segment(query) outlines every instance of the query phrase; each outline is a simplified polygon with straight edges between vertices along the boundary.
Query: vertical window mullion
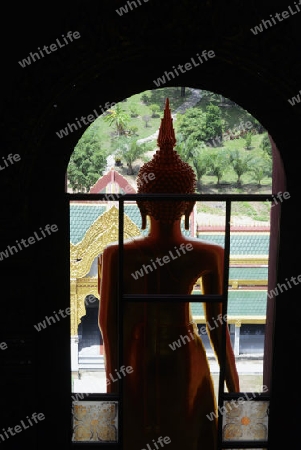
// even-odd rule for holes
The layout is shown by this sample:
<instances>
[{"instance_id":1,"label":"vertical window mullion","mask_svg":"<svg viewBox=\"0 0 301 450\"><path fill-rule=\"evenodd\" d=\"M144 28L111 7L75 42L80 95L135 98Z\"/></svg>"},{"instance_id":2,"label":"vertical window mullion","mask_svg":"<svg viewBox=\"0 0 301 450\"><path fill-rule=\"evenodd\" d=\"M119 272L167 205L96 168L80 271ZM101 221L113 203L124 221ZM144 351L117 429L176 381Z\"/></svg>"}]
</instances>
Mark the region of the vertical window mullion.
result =
<instances>
[{"instance_id":1,"label":"vertical window mullion","mask_svg":"<svg viewBox=\"0 0 301 450\"><path fill-rule=\"evenodd\" d=\"M227 198L226 203L225 228L224 260L223 281L223 298L222 311L223 319L227 313L228 305L228 294L229 274L230 252L230 233L231 223L230 225L231 217L231 200ZM227 321L223 320L222 323L222 338L221 359L219 379L218 406L221 407L223 406L224 396L225 374L226 352L226 330L228 325ZM222 417L218 416L218 449L221 450L222 448Z\"/></svg>"},{"instance_id":2,"label":"vertical window mullion","mask_svg":"<svg viewBox=\"0 0 301 450\"><path fill-rule=\"evenodd\" d=\"M119 204L118 227L118 250L119 254L118 261L118 294L117 315L118 327L117 331L118 337L118 355L117 359L118 363L118 369L122 366L124 358L123 351L123 338L124 334L123 329L123 321L124 313L123 315L124 303L124 283L123 281L124 277L123 273L124 261L124 200L122 196L118 198ZM124 383L123 378L119 383L119 389L118 422L119 423L118 430L118 441L123 449L123 393Z\"/></svg>"}]
</instances>

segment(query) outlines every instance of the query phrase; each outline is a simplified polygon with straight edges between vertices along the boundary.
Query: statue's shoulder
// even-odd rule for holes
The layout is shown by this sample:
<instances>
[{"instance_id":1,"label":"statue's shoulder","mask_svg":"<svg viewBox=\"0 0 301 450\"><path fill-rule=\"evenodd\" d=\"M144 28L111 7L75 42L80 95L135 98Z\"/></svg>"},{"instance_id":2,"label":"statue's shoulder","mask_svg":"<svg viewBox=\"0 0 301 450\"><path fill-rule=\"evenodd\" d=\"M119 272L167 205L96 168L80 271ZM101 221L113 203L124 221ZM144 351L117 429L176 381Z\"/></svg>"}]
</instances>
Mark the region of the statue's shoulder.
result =
<instances>
[{"instance_id":1,"label":"statue's shoulder","mask_svg":"<svg viewBox=\"0 0 301 450\"><path fill-rule=\"evenodd\" d=\"M119 248L118 243L110 243L104 248L102 256L103 260L107 260L113 258L115 259L118 255L118 250Z\"/></svg>"},{"instance_id":2,"label":"statue's shoulder","mask_svg":"<svg viewBox=\"0 0 301 450\"><path fill-rule=\"evenodd\" d=\"M189 240L189 242L195 251L201 253L211 254L216 256L217 257L223 257L224 253L224 248L220 245L213 242L202 240L197 238L193 238Z\"/></svg>"}]
</instances>

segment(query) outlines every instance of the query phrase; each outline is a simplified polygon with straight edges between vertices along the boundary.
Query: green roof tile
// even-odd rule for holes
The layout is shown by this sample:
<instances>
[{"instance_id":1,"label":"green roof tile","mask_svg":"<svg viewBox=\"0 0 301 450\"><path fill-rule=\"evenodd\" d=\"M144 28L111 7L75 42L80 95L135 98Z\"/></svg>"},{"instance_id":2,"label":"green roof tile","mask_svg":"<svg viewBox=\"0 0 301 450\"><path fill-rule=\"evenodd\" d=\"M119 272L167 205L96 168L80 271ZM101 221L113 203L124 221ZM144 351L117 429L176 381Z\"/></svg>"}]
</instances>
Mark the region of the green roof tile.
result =
<instances>
[{"instance_id":1,"label":"green roof tile","mask_svg":"<svg viewBox=\"0 0 301 450\"><path fill-rule=\"evenodd\" d=\"M106 211L106 207L104 205L90 204L70 204L70 240L74 245L81 241L89 228L98 217ZM259 235L255 235L240 233L240 234L231 234L230 251L230 255L244 255L248 254L257 255L268 255L269 245L269 234ZM141 229L141 217L139 209L136 204L124 204L124 213ZM198 239L218 244L224 247L224 234L213 234L209 233L200 235ZM182 221L181 226L182 231L185 236L190 236L190 231L184 229L184 221ZM148 232L148 228L145 230L141 230L141 234L146 235Z\"/></svg>"},{"instance_id":2,"label":"green roof tile","mask_svg":"<svg viewBox=\"0 0 301 450\"><path fill-rule=\"evenodd\" d=\"M259 316L257 315L266 316L267 293L265 290L257 291L241 291L229 291L228 300L228 315L241 316Z\"/></svg>"},{"instance_id":3,"label":"green roof tile","mask_svg":"<svg viewBox=\"0 0 301 450\"><path fill-rule=\"evenodd\" d=\"M267 280L268 278L268 267L246 267L242 268L238 267L230 267L229 270L229 279L240 280L238 279L253 280Z\"/></svg>"},{"instance_id":4,"label":"green roof tile","mask_svg":"<svg viewBox=\"0 0 301 450\"><path fill-rule=\"evenodd\" d=\"M262 290L258 291L254 290L249 291L245 290L240 290L234 291L228 291L228 316L235 316L239 317L244 316L266 316L267 290ZM193 316L200 316L204 315L203 307L201 303L190 303ZM194 291L195 295L199 293L199 291Z\"/></svg>"},{"instance_id":5,"label":"green roof tile","mask_svg":"<svg viewBox=\"0 0 301 450\"><path fill-rule=\"evenodd\" d=\"M141 229L141 222L142 224L140 210L136 204L132 204L126 205L125 203L124 208L124 213L136 224L139 229Z\"/></svg>"},{"instance_id":6,"label":"green roof tile","mask_svg":"<svg viewBox=\"0 0 301 450\"><path fill-rule=\"evenodd\" d=\"M233 234L232 232L230 240L230 255L268 255L269 251L269 234L261 234L263 235L256 234L252 235L248 233L248 234L241 233L239 234ZM199 239L210 242L215 243L224 247L225 237L224 239L224 234L209 234L205 234L199 235Z\"/></svg>"},{"instance_id":7,"label":"green roof tile","mask_svg":"<svg viewBox=\"0 0 301 450\"><path fill-rule=\"evenodd\" d=\"M72 244L76 244L80 242L83 238L85 234L90 227L95 221L101 215L105 212L106 208L104 205L84 205L86 204L78 205L74 205L70 204L70 241Z\"/></svg>"}]
</instances>

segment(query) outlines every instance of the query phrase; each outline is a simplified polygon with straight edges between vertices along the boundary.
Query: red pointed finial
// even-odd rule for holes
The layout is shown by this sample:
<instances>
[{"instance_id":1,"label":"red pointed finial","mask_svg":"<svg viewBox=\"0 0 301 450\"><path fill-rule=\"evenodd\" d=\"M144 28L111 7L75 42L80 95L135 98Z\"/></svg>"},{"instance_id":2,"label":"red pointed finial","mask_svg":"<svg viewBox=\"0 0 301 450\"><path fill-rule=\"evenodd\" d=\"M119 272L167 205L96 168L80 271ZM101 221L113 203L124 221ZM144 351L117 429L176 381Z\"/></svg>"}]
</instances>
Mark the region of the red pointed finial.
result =
<instances>
[{"instance_id":1,"label":"red pointed finial","mask_svg":"<svg viewBox=\"0 0 301 450\"><path fill-rule=\"evenodd\" d=\"M164 112L164 117L162 118L157 140L158 146L162 149L163 146L171 147L172 148L175 146L176 142L175 134L173 126L173 120L171 114L171 112L169 106L169 98L166 98L166 100Z\"/></svg>"},{"instance_id":2,"label":"red pointed finial","mask_svg":"<svg viewBox=\"0 0 301 450\"><path fill-rule=\"evenodd\" d=\"M194 193L196 186L196 177L194 171L188 163L184 162L173 148L176 142L173 126L173 121L169 106L169 100L167 97L166 101L163 120L162 118L157 141L159 148L155 153L150 161L141 166L137 179L138 193ZM193 202L185 201L151 201L146 200L136 201L140 209L142 217L142 229L146 229L146 216L149 215L165 223L169 223L185 215L185 228L188 229L189 225L188 219ZM148 174L152 174L152 182L144 182ZM186 205L190 205L188 209Z\"/></svg>"}]
</instances>

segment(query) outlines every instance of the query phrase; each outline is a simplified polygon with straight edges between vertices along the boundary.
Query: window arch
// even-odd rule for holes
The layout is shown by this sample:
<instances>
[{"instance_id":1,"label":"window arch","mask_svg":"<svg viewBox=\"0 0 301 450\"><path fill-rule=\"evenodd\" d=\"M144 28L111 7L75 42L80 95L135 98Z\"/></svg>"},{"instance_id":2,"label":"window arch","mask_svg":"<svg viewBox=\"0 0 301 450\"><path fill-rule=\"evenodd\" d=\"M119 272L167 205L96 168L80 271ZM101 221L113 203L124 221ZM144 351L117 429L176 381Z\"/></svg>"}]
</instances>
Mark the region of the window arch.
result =
<instances>
[{"instance_id":1,"label":"window arch","mask_svg":"<svg viewBox=\"0 0 301 450\"><path fill-rule=\"evenodd\" d=\"M272 191L275 195L281 185L282 193L284 189L283 177L284 179L283 169L281 169L281 161L275 145L271 138L273 153L273 159L274 163L273 168L273 182L274 186L271 187L271 192L263 195L266 197L260 196L256 197L251 195L240 196L245 200L251 199L251 201L263 201L267 200L269 201L273 200L271 196ZM122 203L121 209L125 208L125 202L123 194L127 194L125 189L118 191L115 184L111 184L111 189L113 189L112 196L108 200L108 192L103 191L96 195L98 206L102 202L110 202L110 206L112 206L112 201L115 205L119 202L119 208ZM267 289L272 289L274 277L275 277L276 265L277 242L273 241L273 245L269 248L268 261L269 272ZM271 338L272 334L272 330L271 326L273 322L273 309L272 302L267 302L267 327L269 338L265 340L265 352L267 355L266 349L270 349L272 346ZM271 361L265 357L264 362L263 378L261 385L270 386L270 367ZM270 230L275 237L277 234L277 219L279 212L279 207L278 206L270 211L272 211L271 220L271 228ZM91 205L90 195L77 193L77 194L70 193L69 195L70 201L83 202L88 201ZM226 246L228 245L230 251L230 242L229 238L225 237L227 225L227 219L230 213L229 207L225 207L224 216L225 221L224 230L220 235L224 237ZM224 202L224 206L232 202L231 194L221 194L218 200L218 196L211 196L217 203ZM209 202L210 196L203 195L200 201ZM119 216L119 226L124 224L124 218L120 219ZM234 338L237 338L237 330L238 326L235 327L234 334ZM215 147L216 139L213 139L214 144L209 147ZM227 100L223 97L221 100L227 104ZM199 325L201 325L203 319L199 319ZM230 233L231 231L231 226L227 228ZM275 173L278 174L275 181ZM238 325L238 319L234 324ZM193 156L197 158L196 152ZM235 200L239 201L237 196ZM120 238L120 229L118 232ZM218 236L217 231L215 236ZM228 212L225 211L228 208ZM113 400L115 403L116 399ZM235 342L233 344L235 347Z\"/></svg>"}]
</instances>

